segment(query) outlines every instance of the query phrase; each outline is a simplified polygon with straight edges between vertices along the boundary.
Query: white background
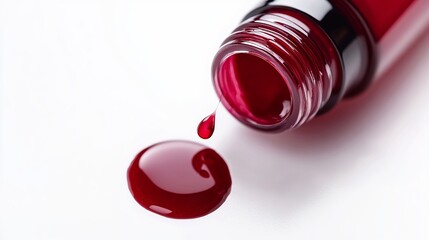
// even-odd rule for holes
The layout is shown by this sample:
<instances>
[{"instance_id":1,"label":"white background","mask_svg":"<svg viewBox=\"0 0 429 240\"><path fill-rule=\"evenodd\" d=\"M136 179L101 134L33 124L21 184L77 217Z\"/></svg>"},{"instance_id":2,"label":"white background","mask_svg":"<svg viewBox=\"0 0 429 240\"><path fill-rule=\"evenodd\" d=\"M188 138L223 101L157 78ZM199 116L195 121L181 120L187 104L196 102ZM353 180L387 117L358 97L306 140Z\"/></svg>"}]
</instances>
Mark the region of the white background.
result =
<instances>
[{"instance_id":1,"label":"white background","mask_svg":"<svg viewBox=\"0 0 429 240\"><path fill-rule=\"evenodd\" d=\"M217 103L210 77L211 60L220 43L257 1L240 0L208 1L78 0L70 1L28 0L14 1L0 1L0 160L0 193L1 205L0 240L25 239L247 239L313 239L429 240L429 33L422 36L394 67L364 94L354 99L343 102L334 110L297 130L274 135L255 132L240 124L220 106L217 118L217 131L210 141L199 140L195 129L200 119L211 112ZM192 220L177 220L167 219L146 211L135 202L127 188L126 171L135 154L152 143L169 139L186 139L205 143L223 155L231 170L233 185L232 193L222 207L208 216Z\"/></svg>"}]
</instances>

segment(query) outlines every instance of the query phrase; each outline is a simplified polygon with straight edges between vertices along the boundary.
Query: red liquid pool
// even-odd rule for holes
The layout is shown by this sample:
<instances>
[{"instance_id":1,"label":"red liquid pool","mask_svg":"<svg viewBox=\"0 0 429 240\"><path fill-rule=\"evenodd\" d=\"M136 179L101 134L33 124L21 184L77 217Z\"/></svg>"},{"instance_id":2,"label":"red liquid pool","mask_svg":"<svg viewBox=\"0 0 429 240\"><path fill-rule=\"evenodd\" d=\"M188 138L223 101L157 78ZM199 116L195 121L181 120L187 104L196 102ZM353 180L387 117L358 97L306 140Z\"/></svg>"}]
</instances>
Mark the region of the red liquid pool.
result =
<instances>
[{"instance_id":1,"label":"red liquid pool","mask_svg":"<svg viewBox=\"0 0 429 240\"><path fill-rule=\"evenodd\" d=\"M228 167L220 155L213 150L200 144L187 141L167 141L152 145L138 153L128 170L128 183L130 191L137 202L146 209L160 215L171 218L182 219L197 218L208 214L220 207L231 191L231 179Z\"/></svg>"}]
</instances>

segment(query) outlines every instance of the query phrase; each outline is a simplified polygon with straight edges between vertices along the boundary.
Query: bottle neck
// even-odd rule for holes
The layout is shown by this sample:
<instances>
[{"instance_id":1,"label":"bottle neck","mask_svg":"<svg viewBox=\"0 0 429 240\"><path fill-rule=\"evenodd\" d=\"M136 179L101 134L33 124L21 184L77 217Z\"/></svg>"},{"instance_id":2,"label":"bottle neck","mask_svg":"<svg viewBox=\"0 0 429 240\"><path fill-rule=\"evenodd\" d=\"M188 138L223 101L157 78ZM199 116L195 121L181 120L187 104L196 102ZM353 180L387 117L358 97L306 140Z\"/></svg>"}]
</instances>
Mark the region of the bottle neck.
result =
<instances>
[{"instance_id":1,"label":"bottle neck","mask_svg":"<svg viewBox=\"0 0 429 240\"><path fill-rule=\"evenodd\" d=\"M293 0L265 0L260 6L256 8L247 15L246 19L261 13L270 12L276 9L294 9L301 12L301 17L306 18L311 18L328 36L333 42L340 56L342 62L343 74L338 91L334 92L328 102L318 113L326 112L344 97L348 97L358 94L367 88L373 78L379 60L374 37L369 28L367 23L358 10L350 1L338 0L305 0L301 1Z\"/></svg>"},{"instance_id":2,"label":"bottle neck","mask_svg":"<svg viewBox=\"0 0 429 240\"><path fill-rule=\"evenodd\" d=\"M330 98L341 90L342 85L343 71L341 57L334 43L322 28L310 17L296 10L285 8L270 8L269 11L263 11L248 18L226 39L217 54L213 63L213 79L216 91L227 110L239 120L249 126L263 130L282 130L298 127L315 116L322 107L326 105Z\"/></svg>"}]
</instances>

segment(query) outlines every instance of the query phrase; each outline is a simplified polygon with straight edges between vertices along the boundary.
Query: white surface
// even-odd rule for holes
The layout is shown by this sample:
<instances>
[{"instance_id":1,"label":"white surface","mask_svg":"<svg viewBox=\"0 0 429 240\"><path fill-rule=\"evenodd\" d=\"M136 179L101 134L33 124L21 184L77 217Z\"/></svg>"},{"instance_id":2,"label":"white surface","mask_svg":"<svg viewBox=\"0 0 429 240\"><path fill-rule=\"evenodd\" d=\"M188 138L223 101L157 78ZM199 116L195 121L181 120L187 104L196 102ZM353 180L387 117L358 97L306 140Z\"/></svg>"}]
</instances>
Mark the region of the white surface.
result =
<instances>
[{"instance_id":1,"label":"white surface","mask_svg":"<svg viewBox=\"0 0 429 240\"><path fill-rule=\"evenodd\" d=\"M0 1L0 107L1 211L0 240L25 239L233 239L308 239L429 240L429 93L429 34L425 34L389 73L361 97L342 103L333 111L294 131L275 135L256 132L241 125L220 107L216 134L210 141L199 140L195 132L199 120L211 112L217 103L210 79L210 67L212 58L222 40L257 1L139 1L135 0L21 1ZM135 153L152 143L168 139L185 139L203 142L217 150L226 159L232 173L233 185L232 193L220 209L204 218L182 221L167 219L148 212L135 203L127 188L126 170Z\"/></svg>"}]
</instances>

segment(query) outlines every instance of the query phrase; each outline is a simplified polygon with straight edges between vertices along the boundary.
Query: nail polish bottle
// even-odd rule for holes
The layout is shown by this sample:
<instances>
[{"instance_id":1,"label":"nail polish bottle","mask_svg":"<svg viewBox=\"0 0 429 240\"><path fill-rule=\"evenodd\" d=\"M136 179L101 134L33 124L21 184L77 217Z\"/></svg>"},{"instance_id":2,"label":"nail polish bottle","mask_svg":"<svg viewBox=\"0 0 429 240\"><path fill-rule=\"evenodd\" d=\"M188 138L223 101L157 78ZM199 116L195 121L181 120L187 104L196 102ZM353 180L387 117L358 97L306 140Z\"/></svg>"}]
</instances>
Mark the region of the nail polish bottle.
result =
<instances>
[{"instance_id":1,"label":"nail polish bottle","mask_svg":"<svg viewBox=\"0 0 429 240\"><path fill-rule=\"evenodd\" d=\"M264 131L278 131L296 128L320 114L328 111L343 99L361 93L396 60L429 25L429 0L329 0L270 0L264 2L245 16L244 20L223 42L213 61L212 74L215 90L227 110L237 119L246 125Z\"/></svg>"}]
</instances>

